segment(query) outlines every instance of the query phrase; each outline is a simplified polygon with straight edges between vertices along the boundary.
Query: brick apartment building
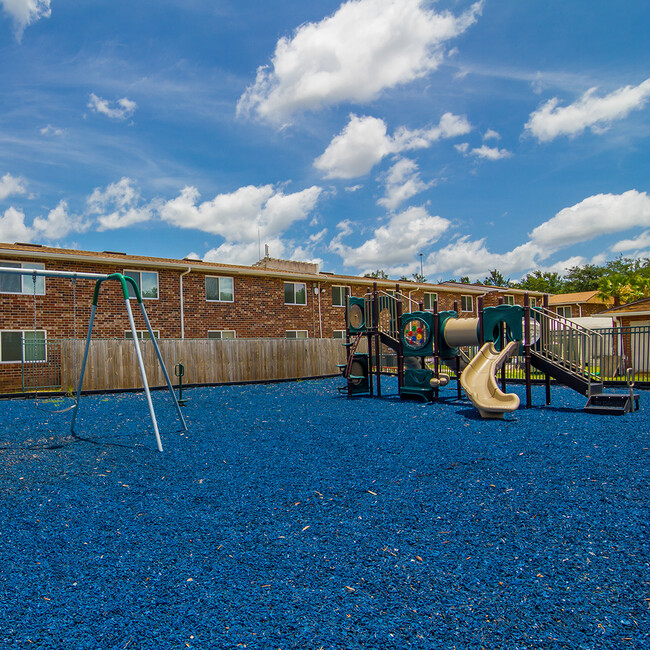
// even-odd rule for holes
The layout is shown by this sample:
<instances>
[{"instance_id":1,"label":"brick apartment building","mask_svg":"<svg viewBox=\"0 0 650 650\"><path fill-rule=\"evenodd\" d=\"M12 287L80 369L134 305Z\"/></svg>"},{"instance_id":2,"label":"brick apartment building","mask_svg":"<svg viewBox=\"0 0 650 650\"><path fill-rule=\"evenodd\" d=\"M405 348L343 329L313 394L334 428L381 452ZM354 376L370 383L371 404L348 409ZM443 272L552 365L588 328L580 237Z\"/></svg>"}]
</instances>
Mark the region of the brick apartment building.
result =
<instances>
[{"instance_id":1,"label":"brick apartment building","mask_svg":"<svg viewBox=\"0 0 650 650\"><path fill-rule=\"evenodd\" d=\"M54 248L35 244L0 244L0 266L92 273L122 273L133 278L139 285L153 330L159 338L328 338L344 336L345 288L349 288L352 295L361 296L372 288L373 279L327 273L319 270L318 265L265 258L251 267L186 259L179 260L130 255L114 251L95 252ZM0 364L19 363L15 342L22 335L37 331L39 336L54 339L86 336L95 281L48 277L35 279L30 275L0 274ZM523 304L524 292L520 290L452 283L440 284L401 282L399 291L431 310L436 299L440 310L452 309L457 300L461 316L476 316L479 297L483 297L485 307L500 303ZM119 283L106 282L102 285L93 333L95 338L123 338L131 336ZM145 326L138 309L133 309L138 335L144 335ZM395 281L377 280L380 290L395 291ZM541 294L531 293L531 302L541 302Z\"/></svg>"}]
</instances>

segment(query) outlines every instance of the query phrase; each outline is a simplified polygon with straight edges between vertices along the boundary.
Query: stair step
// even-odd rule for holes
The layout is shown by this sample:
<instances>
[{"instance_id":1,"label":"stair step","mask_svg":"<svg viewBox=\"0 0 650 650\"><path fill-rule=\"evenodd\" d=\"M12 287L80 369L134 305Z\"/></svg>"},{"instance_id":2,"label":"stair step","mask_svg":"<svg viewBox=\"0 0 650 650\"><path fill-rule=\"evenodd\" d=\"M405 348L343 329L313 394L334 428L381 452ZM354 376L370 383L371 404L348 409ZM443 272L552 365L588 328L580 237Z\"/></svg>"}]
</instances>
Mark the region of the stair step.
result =
<instances>
[{"instance_id":1,"label":"stair step","mask_svg":"<svg viewBox=\"0 0 650 650\"><path fill-rule=\"evenodd\" d=\"M597 414L606 414L623 415L639 408L639 394L630 395L629 393L618 394L612 393L602 393L600 394L592 395L584 408L585 411Z\"/></svg>"}]
</instances>

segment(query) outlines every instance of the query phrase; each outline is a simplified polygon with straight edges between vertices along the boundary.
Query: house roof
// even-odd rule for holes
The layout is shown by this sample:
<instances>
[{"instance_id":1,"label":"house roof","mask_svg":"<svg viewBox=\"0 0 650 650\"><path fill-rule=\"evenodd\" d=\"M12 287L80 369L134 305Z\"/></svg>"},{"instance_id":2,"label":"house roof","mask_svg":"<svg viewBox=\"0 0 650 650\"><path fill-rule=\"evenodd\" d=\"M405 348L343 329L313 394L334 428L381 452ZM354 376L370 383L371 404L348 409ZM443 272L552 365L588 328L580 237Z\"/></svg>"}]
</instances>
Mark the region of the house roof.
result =
<instances>
[{"instance_id":1,"label":"house roof","mask_svg":"<svg viewBox=\"0 0 650 650\"><path fill-rule=\"evenodd\" d=\"M646 297L611 309L606 310L600 313L614 316L619 315L632 315L636 314L640 315L650 313L650 297Z\"/></svg>"},{"instance_id":2,"label":"house roof","mask_svg":"<svg viewBox=\"0 0 650 650\"><path fill-rule=\"evenodd\" d=\"M612 300L604 300L598 297L598 291L594 290L595 291L578 292L574 293L558 294L551 295L549 298L549 306L555 306L573 304L593 304L604 305L611 304Z\"/></svg>"},{"instance_id":3,"label":"house roof","mask_svg":"<svg viewBox=\"0 0 650 650\"><path fill-rule=\"evenodd\" d=\"M330 273L320 271L317 265L305 265L297 264L292 269L290 261L285 261L284 268L279 269L240 265L189 258L177 259L127 254L119 251L89 251L51 247L38 244L18 243L0 243L0 259L7 258L27 257L31 259L67 261L126 267L132 266L155 269L165 268L181 272L190 269L195 272L212 273L224 273L243 276L269 276L291 280L341 285L359 285L372 286L375 281L380 289L395 289L396 281ZM518 294L525 294L524 290L455 283L443 283L439 284L410 281L399 281L400 286L404 292L419 290L427 292L461 292L479 296L489 292L496 291ZM530 295L542 297L543 293L530 291Z\"/></svg>"}]
</instances>

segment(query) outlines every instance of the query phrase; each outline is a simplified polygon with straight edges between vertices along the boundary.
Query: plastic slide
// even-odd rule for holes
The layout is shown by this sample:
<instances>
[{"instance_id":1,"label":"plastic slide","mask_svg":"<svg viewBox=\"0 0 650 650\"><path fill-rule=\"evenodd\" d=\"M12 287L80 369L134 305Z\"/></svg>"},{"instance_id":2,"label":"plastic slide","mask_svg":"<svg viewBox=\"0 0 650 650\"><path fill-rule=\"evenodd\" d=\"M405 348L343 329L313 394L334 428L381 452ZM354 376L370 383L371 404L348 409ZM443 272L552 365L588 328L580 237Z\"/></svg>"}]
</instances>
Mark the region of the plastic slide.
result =
<instances>
[{"instance_id":1,"label":"plastic slide","mask_svg":"<svg viewBox=\"0 0 650 650\"><path fill-rule=\"evenodd\" d=\"M490 419L502 419L505 412L511 412L519 408L520 400L516 394L502 392L499 388L496 377L496 372L510 356L516 353L520 344L516 341L511 341L502 351L498 351L492 341L484 344L476 355L461 374L461 384L471 402L483 418Z\"/></svg>"}]
</instances>

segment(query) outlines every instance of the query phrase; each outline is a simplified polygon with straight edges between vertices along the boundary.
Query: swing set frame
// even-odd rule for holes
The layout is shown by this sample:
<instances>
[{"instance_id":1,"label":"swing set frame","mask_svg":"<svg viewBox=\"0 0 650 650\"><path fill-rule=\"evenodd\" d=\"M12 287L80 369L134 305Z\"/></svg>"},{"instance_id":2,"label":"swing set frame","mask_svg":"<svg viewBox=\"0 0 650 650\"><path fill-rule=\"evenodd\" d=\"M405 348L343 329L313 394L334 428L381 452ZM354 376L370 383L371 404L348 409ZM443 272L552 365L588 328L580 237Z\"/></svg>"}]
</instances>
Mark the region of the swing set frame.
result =
<instances>
[{"instance_id":1,"label":"swing set frame","mask_svg":"<svg viewBox=\"0 0 650 650\"><path fill-rule=\"evenodd\" d=\"M140 290L133 279L120 273L104 274L7 267L0 267L0 273L23 275L35 277L55 277L73 279L88 279L95 280L95 286L91 314L88 326L82 364L76 391L76 402L74 406L70 428L71 434L75 436L75 425L79 407L82 387L89 352L93 326L98 303L101 286L106 281L116 281L120 283L130 327L132 332L135 350L150 416L158 450L163 451L156 415L147 378L141 349L131 307L128 286L130 285L137 301L168 388L184 431L188 430L168 373L146 312Z\"/></svg>"}]
</instances>

